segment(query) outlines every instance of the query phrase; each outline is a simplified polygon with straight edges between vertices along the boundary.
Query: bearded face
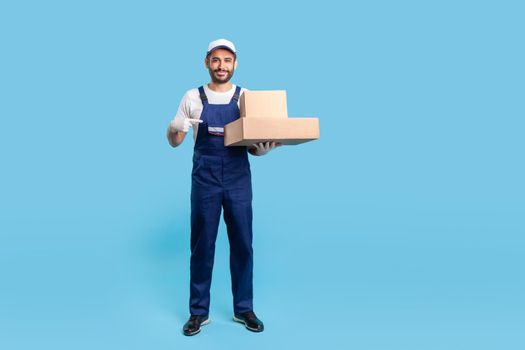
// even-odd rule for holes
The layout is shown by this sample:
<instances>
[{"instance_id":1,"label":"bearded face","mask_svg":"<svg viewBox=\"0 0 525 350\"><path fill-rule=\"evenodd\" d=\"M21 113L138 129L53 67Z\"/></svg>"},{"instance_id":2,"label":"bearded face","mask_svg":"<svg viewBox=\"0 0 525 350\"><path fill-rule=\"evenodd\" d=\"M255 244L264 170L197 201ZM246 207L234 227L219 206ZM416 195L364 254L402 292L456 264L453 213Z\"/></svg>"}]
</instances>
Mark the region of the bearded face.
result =
<instances>
[{"instance_id":1,"label":"bearded face","mask_svg":"<svg viewBox=\"0 0 525 350\"><path fill-rule=\"evenodd\" d=\"M236 59L234 54L228 50L222 49L215 49L206 59L206 64L211 78L214 83L221 84L227 83L232 77L234 73L236 64Z\"/></svg>"}]
</instances>

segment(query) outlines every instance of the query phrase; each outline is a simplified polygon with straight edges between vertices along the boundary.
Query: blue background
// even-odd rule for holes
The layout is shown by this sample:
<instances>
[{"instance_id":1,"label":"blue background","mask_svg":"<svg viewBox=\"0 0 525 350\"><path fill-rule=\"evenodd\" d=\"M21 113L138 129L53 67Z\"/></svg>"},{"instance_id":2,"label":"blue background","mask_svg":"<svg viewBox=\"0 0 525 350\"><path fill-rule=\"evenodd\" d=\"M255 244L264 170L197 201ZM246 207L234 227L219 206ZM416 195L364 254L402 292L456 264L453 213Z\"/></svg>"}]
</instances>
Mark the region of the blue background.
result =
<instances>
[{"instance_id":1,"label":"blue background","mask_svg":"<svg viewBox=\"0 0 525 350\"><path fill-rule=\"evenodd\" d=\"M396 1L289 3L281 1L176 2L6 1L0 4L0 116L1 188L0 205L0 347L4 349L162 349L299 347L303 348L390 349L524 349L525 306L523 268L525 264L524 67L524 7L520 1ZM223 222L218 237L212 291L211 322L197 337L185 338L180 331L188 316L189 274L189 201L192 139L176 149L169 147L164 133L185 91L210 80L202 62L209 41L222 37L233 40L239 51L239 65L232 82L251 89L287 89L289 116L316 116L321 120L321 140L294 147L283 147L262 158L251 158L254 190L255 311L267 325L264 333L256 334L233 322L227 240Z\"/></svg>"}]
</instances>

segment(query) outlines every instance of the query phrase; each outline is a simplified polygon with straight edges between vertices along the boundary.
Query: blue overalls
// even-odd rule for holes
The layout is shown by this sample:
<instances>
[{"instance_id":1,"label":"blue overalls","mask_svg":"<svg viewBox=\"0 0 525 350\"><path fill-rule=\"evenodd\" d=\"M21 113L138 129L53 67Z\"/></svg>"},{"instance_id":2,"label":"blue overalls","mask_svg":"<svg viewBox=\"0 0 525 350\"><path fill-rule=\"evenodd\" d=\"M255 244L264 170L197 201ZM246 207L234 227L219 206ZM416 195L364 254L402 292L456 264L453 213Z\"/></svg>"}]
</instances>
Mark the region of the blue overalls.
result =
<instances>
[{"instance_id":1,"label":"blue overalls","mask_svg":"<svg viewBox=\"0 0 525 350\"><path fill-rule=\"evenodd\" d=\"M194 150L193 161L191 199L191 254L190 269L191 273L190 290L190 315L209 315L210 292L216 240L221 213L221 207L224 208L224 215L230 247L230 267L234 309L234 313L242 313L253 310L253 289L252 285L253 269L252 228L252 203L251 173L246 147L224 147L223 126L241 117L237 103L241 89L238 85L229 104L209 104L202 85L199 90L203 106L201 117L202 122L199 126Z\"/></svg>"}]
</instances>

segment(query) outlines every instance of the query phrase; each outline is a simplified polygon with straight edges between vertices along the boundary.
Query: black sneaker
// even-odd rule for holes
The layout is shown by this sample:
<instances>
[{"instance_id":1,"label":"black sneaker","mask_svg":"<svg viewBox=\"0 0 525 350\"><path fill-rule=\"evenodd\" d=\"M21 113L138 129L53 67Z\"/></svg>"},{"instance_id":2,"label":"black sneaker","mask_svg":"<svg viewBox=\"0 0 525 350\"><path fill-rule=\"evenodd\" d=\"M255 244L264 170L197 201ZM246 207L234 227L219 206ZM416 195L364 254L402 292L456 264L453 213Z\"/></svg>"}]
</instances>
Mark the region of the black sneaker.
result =
<instances>
[{"instance_id":1,"label":"black sneaker","mask_svg":"<svg viewBox=\"0 0 525 350\"><path fill-rule=\"evenodd\" d=\"M189 336L195 335L201 331L201 325L205 325L209 323L210 321L208 315L203 316L197 315L191 315L189 319L185 324L183 328L183 331L184 335Z\"/></svg>"},{"instance_id":2,"label":"black sneaker","mask_svg":"<svg viewBox=\"0 0 525 350\"><path fill-rule=\"evenodd\" d=\"M245 313L239 314L234 314L233 320L237 322L244 323L245 327L249 330L255 332L261 332L264 330L264 326L263 322L258 319L253 311L250 311Z\"/></svg>"}]
</instances>

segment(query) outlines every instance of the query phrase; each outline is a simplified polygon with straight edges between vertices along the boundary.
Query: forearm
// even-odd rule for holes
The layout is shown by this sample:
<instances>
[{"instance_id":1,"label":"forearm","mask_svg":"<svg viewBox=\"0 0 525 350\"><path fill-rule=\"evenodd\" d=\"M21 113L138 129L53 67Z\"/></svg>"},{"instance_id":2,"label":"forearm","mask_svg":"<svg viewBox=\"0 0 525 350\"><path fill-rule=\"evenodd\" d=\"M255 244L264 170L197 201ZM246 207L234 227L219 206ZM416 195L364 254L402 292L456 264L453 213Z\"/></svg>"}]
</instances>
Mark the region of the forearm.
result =
<instances>
[{"instance_id":1,"label":"forearm","mask_svg":"<svg viewBox=\"0 0 525 350\"><path fill-rule=\"evenodd\" d=\"M180 145L183 141L186 135L186 133L181 131L177 131L173 132L169 130L169 128L168 127L167 136L169 144L173 147L176 147Z\"/></svg>"}]
</instances>

